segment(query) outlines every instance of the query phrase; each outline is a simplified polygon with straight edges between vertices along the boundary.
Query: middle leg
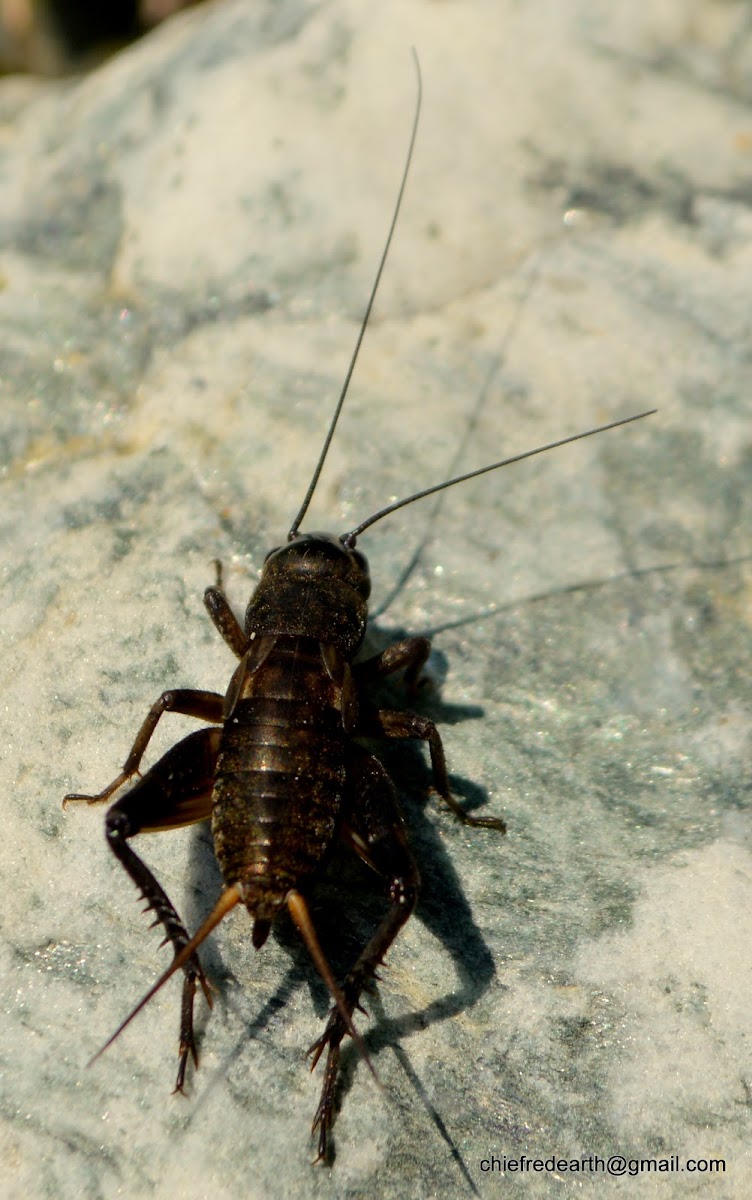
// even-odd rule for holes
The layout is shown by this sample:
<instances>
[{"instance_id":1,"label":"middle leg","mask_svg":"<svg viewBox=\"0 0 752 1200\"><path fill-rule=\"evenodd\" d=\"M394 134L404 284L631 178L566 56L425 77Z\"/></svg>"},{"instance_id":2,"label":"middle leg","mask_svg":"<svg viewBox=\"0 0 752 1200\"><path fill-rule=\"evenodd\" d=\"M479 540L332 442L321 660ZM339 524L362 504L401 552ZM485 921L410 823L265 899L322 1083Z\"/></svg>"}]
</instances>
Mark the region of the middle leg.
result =
<instances>
[{"instance_id":1,"label":"middle leg","mask_svg":"<svg viewBox=\"0 0 752 1200\"><path fill-rule=\"evenodd\" d=\"M419 739L428 743L432 768L434 787L440 798L462 823L470 826L494 829L502 833L507 832L505 823L502 818L488 817L475 817L467 813L451 793L443 746L437 727L432 721L415 713L396 710L362 707L355 735L372 738Z\"/></svg>"}]
</instances>

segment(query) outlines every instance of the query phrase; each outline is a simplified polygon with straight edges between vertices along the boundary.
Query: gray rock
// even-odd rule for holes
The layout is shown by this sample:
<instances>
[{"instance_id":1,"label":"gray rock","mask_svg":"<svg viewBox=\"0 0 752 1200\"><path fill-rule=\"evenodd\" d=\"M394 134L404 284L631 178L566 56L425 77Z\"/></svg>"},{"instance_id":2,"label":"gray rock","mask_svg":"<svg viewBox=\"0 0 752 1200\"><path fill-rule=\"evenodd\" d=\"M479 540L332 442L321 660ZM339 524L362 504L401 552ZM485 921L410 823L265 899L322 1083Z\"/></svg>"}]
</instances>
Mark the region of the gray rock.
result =
<instances>
[{"instance_id":1,"label":"gray rock","mask_svg":"<svg viewBox=\"0 0 752 1200\"><path fill-rule=\"evenodd\" d=\"M665 4L651 12L573 1L555 6L382 4L235 1L189 11L88 77L56 84L2 81L1 290L4 696L0 870L3 892L2 1154L5 1195L213 1197L460 1195L484 1188L483 1159L724 1157L713 1194L734 1197L750 1167L750 666L750 38L738 6ZM368 1021L361 1018L386 1095L348 1051L334 1168L312 1168L309 1128L321 1080L307 1073L305 1051L321 1030L329 1000L285 925L255 954L244 914L231 915L205 949L217 996L188 1098L172 1097L179 985L172 983L88 1072L84 1065L169 960L102 838L102 811L59 807L66 790L101 788L119 768L148 706L166 686L225 689L234 663L202 609L217 556L241 611L267 550L284 538L311 471L351 351L394 201L415 98L409 44L419 48L425 84L423 120L403 215L337 438L306 527L343 531L392 498L479 464L657 404L657 417L468 484L387 519L361 539L374 571L377 638L434 631L424 712L440 724L457 795L507 819L508 837L464 829L431 801L421 749L390 753L424 879L420 909L393 949ZM204 828L140 839L139 847L192 928L210 908L221 885ZM322 886L317 914L341 972L382 912L377 884L343 859ZM545 1196L568 1171L516 1170L506 1162L507 1195ZM196 724L171 716L160 723L149 761ZM685 1194L686 1171L666 1183L665 1195ZM635 1191L629 1173L610 1192Z\"/></svg>"}]
</instances>

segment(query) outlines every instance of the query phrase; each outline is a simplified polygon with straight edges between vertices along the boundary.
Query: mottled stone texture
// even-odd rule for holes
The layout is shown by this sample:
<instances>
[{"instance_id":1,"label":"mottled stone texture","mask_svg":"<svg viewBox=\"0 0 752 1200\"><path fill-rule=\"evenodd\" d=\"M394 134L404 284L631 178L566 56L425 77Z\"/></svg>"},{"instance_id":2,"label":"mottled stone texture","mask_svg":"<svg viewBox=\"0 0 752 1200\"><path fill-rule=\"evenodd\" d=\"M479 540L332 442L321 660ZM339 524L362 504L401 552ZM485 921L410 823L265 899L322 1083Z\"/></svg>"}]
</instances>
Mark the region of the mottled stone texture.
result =
<instances>
[{"instance_id":1,"label":"mottled stone texture","mask_svg":"<svg viewBox=\"0 0 752 1200\"><path fill-rule=\"evenodd\" d=\"M750 1176L752 865L750 854L752 445L750 360L752 44L744 5L672 1L647 7L561 0L554 4L239 0L192 9L86 78L55 83L0 82L0 454L2 458L2 972L0 1175L6 1196L313 1197L544 1196L582 1181L565 1172L484 1175L480 1159L590 1155L726 1157L711 1194L739 1198ZM201 606L217 556L241 612L266 551L282 542L305 488L352 346L393 204L415 99L410 44L419 48L425 83L423 118L405 208L345 414L306 528L345 531L389 499L463 469L655 404L658 416L476 482L398 514L362 537L374 573L375 647L407 632L435 634L421 711L441 725L456 794L508 820L508 836L463 829L426 797L429 777L421 748L390 751L424 884L418 912L393 948L368 1020L359 1017L386 1094L353 1054L347 1067L334 1168L310 1168L309 1126L320 1083L306 1072L305 1050L320 1032L329 1001L292 929L283 922L258 954L240 909L214 935L203 956L218 992L188 1099L173 1097L179 984L173 983L88 1072L84 1065L169 960L102 837L102 811L59 807L65 791L101 788L120 766L147 708L166 686L225 689L234 663ZM335 859L313 909L322 940L342 974L384 909L375 880L346 857ZM193 929L221 888L206 830L141 837L137 845ZM710 1195L708 1177L684 1172L663 1180L661 1196ZM149 762L196 723L164 717ZM646 1195L644 1179L587 1179L615 1195Z\"/></svg>"}]
</instances>

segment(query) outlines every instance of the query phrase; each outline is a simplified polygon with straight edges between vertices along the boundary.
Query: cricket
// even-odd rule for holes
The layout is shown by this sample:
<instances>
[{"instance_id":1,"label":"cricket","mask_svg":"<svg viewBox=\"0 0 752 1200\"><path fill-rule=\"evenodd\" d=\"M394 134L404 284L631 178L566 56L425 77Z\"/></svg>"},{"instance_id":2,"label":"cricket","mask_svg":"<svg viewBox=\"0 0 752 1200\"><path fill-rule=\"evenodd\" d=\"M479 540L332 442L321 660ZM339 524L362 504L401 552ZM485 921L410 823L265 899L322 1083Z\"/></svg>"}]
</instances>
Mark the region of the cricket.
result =
<instances>
[{"instance_id":1,"label":"cricket","mask_svg":"<svg viewBox=\"0 0 752 1200\"><path fill-rule=\"evenodd\" d=\"M238 661L225 694L191 689L166 689L150 708L123 766L112 782L96 795L68 794L63 802L105 803L125 784L133 785L106 810L105 831L108 845L137 888L175 954L170 965L94 1057L98 1058L175 972L183 972L176 1092L184 1092L189 1061L198 1066L193 1007L198 987L211 1007L213 993L197 952L202 942L234 906L244 905L252 919L251 940L256 951L264 945L273 923L282 912L289 914L331 996L332 1006L322 1034L309 1050L312 1071L325 1055L321 1093L312 1126L318 1161L331 1162L341 1046L347 1035L354 1040L368 1069L379 1081L355 1019L363 993L373 987L378 969L415 907L420 882L395 784L379 758L361 745L360 739L416 739L427 744L435 793L461 823L503 834L505 827L501 817L469 815L451 792L441 736L434 722L412 711L379 707L372 693L382 679L402 671L408 700L415 695L431 646L426 636L407 637L372 657L359 658L368 625L369 566L356 543L375 523L430 495L492 471L644 418L656 410L642 412L563 438L440 482L388 504L343 534L300 531L323 468L346 397L391 244L411 164L420 115L422 84L416 56L417 97L408 150L389 230L338 401L306 493L282 545L270 550L241 624L224 593L221 564L203 599L213 624ZM321 947L309 910L309 898L324 864L340 841L379 876L388 909L343 980L337 981ZM137 834L168 830L209 820L224 887L211 914L191 937L171 900L131 843ZM162 714L172 712L196 718L206 725L178 742L141 776L139 767Z\"/></svg>"}]
</instances>

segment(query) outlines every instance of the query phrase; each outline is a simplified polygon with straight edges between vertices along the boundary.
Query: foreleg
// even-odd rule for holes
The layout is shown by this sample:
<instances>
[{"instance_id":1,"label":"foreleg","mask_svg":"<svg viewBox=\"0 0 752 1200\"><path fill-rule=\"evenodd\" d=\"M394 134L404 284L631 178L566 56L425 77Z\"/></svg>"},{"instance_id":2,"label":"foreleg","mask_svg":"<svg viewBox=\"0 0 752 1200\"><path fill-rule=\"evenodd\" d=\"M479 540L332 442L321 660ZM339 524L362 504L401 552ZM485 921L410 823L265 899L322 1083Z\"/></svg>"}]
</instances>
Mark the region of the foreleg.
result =
<instances>
[{"instance_id":1,"label":"foreleg","mask_svg":"<svg viewBox=\"0 0 752 1200\"><path fill-rule=\"evenodd\" d=\"M225 641L238 658L242 658L248 646L248 638L233 611L227 599L223 586L221 562L215 559L216 583L205 590L204 597L204 604L213 623Z\"/></svg>"},{"instance_id":2,"label":"foreleg","mask_svg":"<svg viewBox=\"0 0 752 1200\"><path fill-rule=\"evenodd\" d=\"M413 637L396 643L388 647L381 653L356 664L353 668L353 677L358 684L383 678L400 670L405 669L405 685L409 695L415 695L420 683L420 675L430 653L431 645L429 639L422 637Z\"/></svg>"}]
</instances>

